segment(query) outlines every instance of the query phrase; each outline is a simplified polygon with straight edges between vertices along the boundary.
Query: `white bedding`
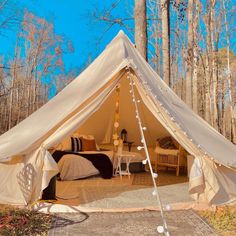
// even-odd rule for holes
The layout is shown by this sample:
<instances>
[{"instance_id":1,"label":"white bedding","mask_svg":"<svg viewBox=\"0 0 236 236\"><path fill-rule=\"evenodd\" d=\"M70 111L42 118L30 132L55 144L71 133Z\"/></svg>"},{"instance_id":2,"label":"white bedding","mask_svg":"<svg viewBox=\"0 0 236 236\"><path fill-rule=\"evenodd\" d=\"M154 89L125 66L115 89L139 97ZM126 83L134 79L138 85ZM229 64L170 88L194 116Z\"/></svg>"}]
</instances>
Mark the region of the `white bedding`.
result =
<instances>
[{"instance_id":1,"label":"white bedding","mask_svg":"<svg viewBox=\"0 0 236 236\"><path fill-rule=\"evenodd\" d=\"M67 154L62 157L58 163L59 170L60 172L60 176L61 180L72 180L79 179L99 174L99 172L93 165L90 161L86 159L81 156L71 154ZM105 154L109 157L112 162L114 167L116 166L116 158L112 158L114 154L113 151L98 151L100 152L94 151L86 151L82 153L84 153L88 154L101 153ZM132 154L131 163L134 162L142 162L143 158L141 154L132 152L128 152L124 151L121 153L125 154L126 153L130 155L131 154Z\"/></svg>"}]
</instances>

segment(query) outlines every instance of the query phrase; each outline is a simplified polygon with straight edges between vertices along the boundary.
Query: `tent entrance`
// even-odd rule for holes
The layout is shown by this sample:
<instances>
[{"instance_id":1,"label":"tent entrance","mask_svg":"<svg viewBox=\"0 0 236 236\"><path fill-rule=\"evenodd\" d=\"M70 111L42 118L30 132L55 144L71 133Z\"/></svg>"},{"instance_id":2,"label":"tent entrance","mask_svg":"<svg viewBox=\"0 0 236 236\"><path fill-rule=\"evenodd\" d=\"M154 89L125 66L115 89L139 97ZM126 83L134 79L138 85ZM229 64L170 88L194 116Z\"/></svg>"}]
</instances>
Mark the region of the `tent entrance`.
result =
<instances>
[{"instance_id":1,"label":"tent entrance","mask_svg":"<svg viewBox=\"0 0 236 236\"><path fill-rule=\"evenodd\" d=\"M119 176L115 177L110 180L104 180L97 176L86 179L71 181L57 181L57 194L59 201L67 204L78 203L87 203L109 197L115 197L128 191L145 189L153 186L150 172L141 172L139 173L132 173L130 179L126 176L121 179ZM99 146L105 149L113 150L113 141L112 139L114 120L116 97L115 89L104 102L101 107L88 118L78 129L75 133L86 135L93 135ZM127 136L128 140L133 142L131 149L132 152L140 153L145 157L144 150L138 151L136 147L142 145L140 135L139 129L136 117L136 113L130 90L129 82L125 75L120 81L120 116L118 134L123 130L121 129L126 129L128 133ZM157 120L145 105L144 103L140 103L140 116L144 126L146 127L145 136L153 165L154 166L156 155L154 151L156 144L156 139L161 138L166 136L170 136L166 130ZM177 184L184 184L186 192L183 196L188 196L186 181L188 181L186 173L182 173L179 177L175 177L175 170L170 168L167 172L165 167L158 167L159 177L157 181L158 186L172 185ZM124 146L124 150L128 151L128 147ZM138 97L138 92L135 91ZM136 98L141 100L141 97Z\"/></svg>"}]
</instances>

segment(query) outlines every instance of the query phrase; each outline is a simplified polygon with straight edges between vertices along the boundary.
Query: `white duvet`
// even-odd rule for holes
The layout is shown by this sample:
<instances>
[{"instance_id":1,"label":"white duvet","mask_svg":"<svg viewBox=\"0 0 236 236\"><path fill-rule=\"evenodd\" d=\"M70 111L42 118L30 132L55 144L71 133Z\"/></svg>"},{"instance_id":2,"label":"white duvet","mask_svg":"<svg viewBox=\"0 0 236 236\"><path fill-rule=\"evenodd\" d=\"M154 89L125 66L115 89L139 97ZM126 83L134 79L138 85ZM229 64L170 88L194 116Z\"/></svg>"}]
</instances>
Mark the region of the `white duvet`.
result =
<instances>
[{"instance_id":1,"label":"white duvet","mask_svg":"<svg viewBox=\"0 0 236 236\"><path fill-rule=\"evenodd\" d=\"M62 157L58 163L59 170L60 172L60 178L63 180L72 180L79 179L99 174L99 172L93 165L90 161L83 157L78 155L71 154L67 154ZM112 162L114 167L116 166L115 162L116 164L115 158L113 158L113 151L98 151L100 152L92 151L85 151L87 152L82 152L87 154L91 153L101 153L105 154L109 157ZM141 154L132 152L132 157L131 162L140 162L144 159ZM123 151L123 154L127 153L127 154L131 155L131 152L129 152Z\"/></svg>"}]
</instances>

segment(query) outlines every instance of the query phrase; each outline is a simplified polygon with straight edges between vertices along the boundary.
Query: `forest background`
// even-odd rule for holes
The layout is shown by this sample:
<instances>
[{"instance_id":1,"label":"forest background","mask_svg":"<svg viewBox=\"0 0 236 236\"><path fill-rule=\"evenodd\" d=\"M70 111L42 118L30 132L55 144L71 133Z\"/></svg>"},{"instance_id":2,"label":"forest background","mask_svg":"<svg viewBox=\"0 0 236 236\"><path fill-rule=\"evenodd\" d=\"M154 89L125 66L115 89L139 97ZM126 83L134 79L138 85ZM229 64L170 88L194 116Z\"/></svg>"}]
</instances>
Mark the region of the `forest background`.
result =
<instances>
[{"instance_id":1,"label":"forest background","mask_svg":"<svg viewBox=\"0 0 236 236\"><path fill-rule=\"evenodd\" d=\"M236 84L236 2L232 0L108 0L100 2L96 0L84 1L70 0L72 1L54 0L50 1L28 0L19 1L13 0L0 0L0 134L4 133L38 109L55 95L69 83L92 62L105 46L117 33L121 28L134 41L137 49L153 68L184 102L217 130L232 142L236 143L236 122L235 118Z\"/></svg>"}]
</instances>

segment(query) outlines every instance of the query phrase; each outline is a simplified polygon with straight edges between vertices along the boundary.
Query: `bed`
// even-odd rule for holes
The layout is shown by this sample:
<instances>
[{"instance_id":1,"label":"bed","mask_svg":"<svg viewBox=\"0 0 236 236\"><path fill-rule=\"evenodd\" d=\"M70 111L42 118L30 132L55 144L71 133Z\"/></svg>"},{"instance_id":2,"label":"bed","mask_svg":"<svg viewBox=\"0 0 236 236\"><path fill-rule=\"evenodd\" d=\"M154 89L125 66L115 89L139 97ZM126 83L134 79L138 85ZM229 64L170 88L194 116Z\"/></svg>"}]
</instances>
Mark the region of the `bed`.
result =
<instances>
[{"instance_id":1,"label":"bed","mask_svg":"<svg viewBox=\"0 0 236 236\"><path fill-rule=\"evenodd\" d=\"M52 155L58 164L60 175L60 180L72 180L81 179L93 176L98 175L105 179L110 179L113 175L113 170L117 168L117 160L115 156L113 151L84 151L80 152L64 151L55 151ZM144 159L142 155L138 153L132 152L132 158L130 163L141 163L143 159ZM128 153L130 156L130 152L123 151L123 154Z\"/></svg>"}]
</instances>

